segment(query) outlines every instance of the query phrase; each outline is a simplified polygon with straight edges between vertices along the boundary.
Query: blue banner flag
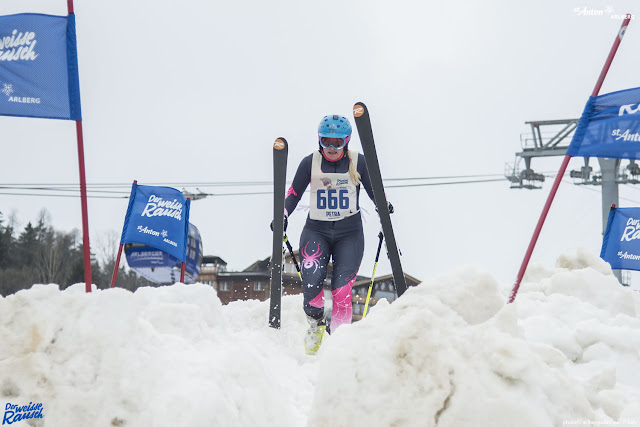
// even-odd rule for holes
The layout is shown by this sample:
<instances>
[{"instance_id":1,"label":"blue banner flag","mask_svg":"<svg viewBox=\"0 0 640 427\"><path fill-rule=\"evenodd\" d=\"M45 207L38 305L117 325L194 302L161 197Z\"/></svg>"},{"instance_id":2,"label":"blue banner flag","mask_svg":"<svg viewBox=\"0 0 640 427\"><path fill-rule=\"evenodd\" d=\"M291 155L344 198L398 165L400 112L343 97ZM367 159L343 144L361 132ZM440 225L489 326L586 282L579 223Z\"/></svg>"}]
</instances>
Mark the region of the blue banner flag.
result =
<instances>
[{"instance_id":1,"label":"blue banner flag","mask_svg":"<svg viewBox=\"0 0 640 427\"><path fill-rule=\"evenodd\" d=\"M611 269L640 270L640 208L615 208L610 211L600 256L611 265Z\"/></svg>"},{"instance_id":2,"label":"blue banner flag","mask_svg":"<svg viewBox=\"0 0 640 427\"><path fill-rule=\"evenodd\" d=\"M640 159L640 88L634 88L594 97L590 97L586 105L566 154L573 156L617 158L622 159Z\"/></svg>"},{"instance_id":3,"label":"blue banner flag","mask_svg":"<svg viewBox=\"0 0 640 427\"><path fill-rule=\"evenodd\" d=\"M186 199L179 190L168 187L144 186L133 183L120 244L137 243L153 247L169 254L182 262L186 262L186 253L189 228L189 218L190 201Z\"/></svg>"},{"instance_id":4,"label":"blue banner flag","mask_svg":"<svg viewBox=\"0 0 640 427\"><path fill-rule=\"evenodd\" d=\"M81 116L75 23L75 15L61 16L28 13L0 16L0 115L71 120L82 120Z\"/></svg>"}]
</instances>

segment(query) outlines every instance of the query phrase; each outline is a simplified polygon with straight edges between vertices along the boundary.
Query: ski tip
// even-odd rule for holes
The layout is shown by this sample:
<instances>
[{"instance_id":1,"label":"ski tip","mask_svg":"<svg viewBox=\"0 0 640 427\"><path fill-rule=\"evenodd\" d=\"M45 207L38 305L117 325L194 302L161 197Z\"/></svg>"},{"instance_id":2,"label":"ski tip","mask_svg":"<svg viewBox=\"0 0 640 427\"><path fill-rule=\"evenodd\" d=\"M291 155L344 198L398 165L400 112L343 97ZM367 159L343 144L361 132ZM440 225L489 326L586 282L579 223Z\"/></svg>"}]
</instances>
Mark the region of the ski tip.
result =
<instances>
[{"instance_id":1,"label":"ski tip","mask_svg":"<svg viewBox=\"0 0 640 427\"><path fill-rule=\"evenodd\" d=\"M285 138L281 137L279 137L274 141L273 148L276 150L282 150L286 148L287 146L287 142Z\"/></svg>"},{"instance_id":2,"label":"ski tip","mask_svg":"<svg viewBox=\"0 0 640 427\"><path fill-rule=\"evenodd\" d=\"M365 113L367 109L365 104L361 102L358 102L354 105L353 110L354 117L360 117Z\"/></svg>"}]
</instances>

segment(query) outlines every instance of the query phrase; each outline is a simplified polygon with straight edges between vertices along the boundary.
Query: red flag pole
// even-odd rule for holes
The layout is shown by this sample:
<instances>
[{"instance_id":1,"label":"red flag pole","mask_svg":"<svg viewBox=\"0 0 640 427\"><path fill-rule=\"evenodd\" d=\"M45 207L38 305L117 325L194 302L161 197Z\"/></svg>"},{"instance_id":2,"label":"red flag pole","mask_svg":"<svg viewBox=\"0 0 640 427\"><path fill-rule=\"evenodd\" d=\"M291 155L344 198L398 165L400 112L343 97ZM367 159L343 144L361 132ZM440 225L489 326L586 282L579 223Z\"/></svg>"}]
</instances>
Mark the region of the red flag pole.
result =
<instances>
[{"instance_id":1,"label":"red flag pole","mask_svg":"<svg viewBox=\"0 0 640 427\"><path fill-rule=\"evenodd\" d=\"M123 244L120 244L119 247L117 255L116 263L115 263L113 275L112 274L111 288L115 287L117 277L117 273L119 268L122 250L123 250Z\"/></svg>"},{"instance_id":2,"label":"red flag pole","mask_svg":"<svg viewBox=\"0 0 640 427\"><path fill-rule=\"evenodd\" d=\"M184 283L185 272L186 268L186 262L182 262L181 265L181 271L180 282L183 283ZM188 252L188 248L189 247L185 248L185 253ZM187 198L187 200L190 200L190 198ZM187 231L188 229L188 224L187 226ZM187 241L188 243L188 240Z\"/></svg>"},{"instance_id":3,"label":"red flag pole","mask_svg":"<svg viewBox=\"0 0 640 427\"><path fill-rule=\"evenodd\" d=\"M551 190L535 229L519 271L509 299L507 303L512 303L516 296L533 251L545 220L556 193L572 156L565 155L559 171L552 186ZM622 24L619 32L614 42L591 96L597 96L613 60L622 39L631 19L631 15L627 14Z\"/></svg>"},{"instance_id":4,"label":"red flag pole","mask_svg":"<svg viewBox=\"0 0 640 427\"><path fill-rule=\"evenodd\" d=\"M110 287L112 288L115 287L116 282L117 278L117 271L118 273L123 247L124 245L121 243L119 247L113 273L112 275L112 279ZM137 185L137 180L134 180L133 183Z\"/></svg>"},{"instance_id":5,"label":"red flag pole","mask_svg":"<svg viewBox=\"0 0 640 427\"><path fill-rule=\"evenodd\" d=\"M92 277L91 270L90 247L89 237L88 214L87 200L86 181L82 125L82 120L77 120L76 125L77 141L79 165L80 184L82 217L83 237L84 278L85 280L85 289L87 293L91 292ZM68 14L74 14L74 9L73 0L67 0Z\"/></svg>"},{"instance_id":6,"label":"red flag pole","mask_svg":"<svg viewBox=\"0 0 640 427\"><path fill-rule=\"evenodd\" d=\"M89 239L88 213L87 200L86 177L85 173L84 150L83 143L82 120L78 120L76 122L77 140L80 182L82 218L83 236L83 245L85 289L87 293L91 292L92 277L91 272L90 246Z\"/></svg>"}]
</instances>

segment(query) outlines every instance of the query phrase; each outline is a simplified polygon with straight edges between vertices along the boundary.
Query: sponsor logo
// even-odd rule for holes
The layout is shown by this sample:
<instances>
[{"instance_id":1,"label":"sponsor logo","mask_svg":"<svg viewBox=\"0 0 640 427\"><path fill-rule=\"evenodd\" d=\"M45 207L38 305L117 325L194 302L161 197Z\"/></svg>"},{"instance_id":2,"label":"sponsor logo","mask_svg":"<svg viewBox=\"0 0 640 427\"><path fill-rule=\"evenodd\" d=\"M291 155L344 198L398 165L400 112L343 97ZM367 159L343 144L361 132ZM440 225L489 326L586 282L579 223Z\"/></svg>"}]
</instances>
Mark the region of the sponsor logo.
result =
<instances>
[{"instance_id":1,"label":"sponsor logo","mask_svg":"<svg viewBox=\"0 0 640 427\"><path fill-rule=\"evenodd\" d=\"M640 133L631 133L629 129L628 129L623 132L619 129L614 129L616 130L613 130L611 135L617 140L615 141L622 140L626 142L633 141L640 141Z\"/></svg>"},{"instance_id":2,"label":"sponsor logo","mask_svg":"<svg viewBox=\"0 0 640 427\"><path fill-rule=\"evenodd\" d=\"M179 221L182 220L182 212L183 204L179 202L175 199L171 201L165 200L161 197L151 195L141 215L144 217L167 216L175 219Z\"/></svg>"},{"instance_id":3,"label":"sponsor logo","mask_svg":"<svg viewBox=\"0 0 640 427\"><path fill-rule=\"evenodd\" d=\"M631 14L621 13L617 12L613 7L609 6L605 8L596 8L583 6L573 8L573 13L578 16L593 17L607 17L613 20L623 20L627 18L631 19L635 19L635 16ZM619 37L622 38L627 27L625 25L620 32Z\"/></svg>"},{"instance_id":4,"label":"sponsor logo","mask_svg":"<svg viewBox=\"0 0 640 427\"><path fill-rule=\"evenodd\" d=\"M144 227L141 225L140 224L137 228L138 232L140 233L149 234L157 237L161 235L160 234L158 231L151 229L146 226Z\"/></svg>"},{"instance_id":5,"label":"sponsor logo","mask_svg":"<svg viewBox=\"0 0 640 427\"><path fill-rule=\"evenodd\" d=\"M356 104L353 109L353 112L355 117L359 117L363 115L364 113L364 107L360 105Z\"/></svg>"},{"instance_id":6,"label":"sponsor logo","mask_svg":"<svg viewBox=\"0 0 640 427\"><path fill-rule=\"evenodd\" d=\"M621 238L620 241L631 241L636 239L640 239L640 220L632 218L629 218L626 225Z\"/></svg>"},{"instance_id":7,"label":"sponsor logo","mask_svg":"<svg viewBox=\"0 0 640 427\"><path fill-rule=\"evenodd\" d=\"M633 104L625 105L621 106L619 110L619 116L621 116L627 114L634 114L640 112L640 103L638 104ZM634 106L634 105L635 105L635 109Z\"/></svg>"},{"instance_id":8,"label":"sponsor logo","mask_svg":"<svg viewBox=\"0 0 640 427\"><path fill-rule=\"evenodd\" d=\"M604 16L605 10L603 9L598 9L583 7L578 7L574 8L574 13L575 13L579 16ZM610 8L607 8L607 13L612 13L614 9Z\"/></svg>"},{"instance_id":9,"label":"sponsor logo","mask_svg":"<svg viewBox=\"0 0 640 427\"><path fill-rule=\"evenodd\" d=\"M19 32L15 28L11 34L12 35L0 35L0 61L34 61L38 56L34 49L37 43L35 32Z\"/></svg>"},{"instance_id":10,"label":"sponsor logo","mask_svg":"<svg viewBox=\"0 0 640 427\"><path fill-rule=\"evenodd\" d=\"M348 184L348 180L346 179L338 179L336 183L336 185L346 185Z\"/></svg>"},{"instance_id":11,"label":"sponsor logo","mask_svg":"<svg viewBox=\"0 0 640 427\"><path fill-rule=\"evenodd\" d=\"M326 212L326 217L341 217L340 212L334 211L330 211Z\"/></svg>"},{"instance_id":12,"label":"sponsor logo","mask_svg":"<svg viewBox=\"0 0 640 427\"><path fill-rule=\"evenodd\" d=\"M158 258L162 259L162 256L163 252L161 251L142 251L140 252L132 252L129 256L132 258Z\"/></svg>"},{"instance_id":13,"label":"sponsor logo","mask_svg":"<svg viewBox=\"0 0 640 427\"><path fill-rule=\"evenodd\" d=\"M40 418L44 418L43 409L43 403L36 403L31 402L27 405L20 406L16 404L6 403L2 425L10 425L16 422L23 420Z\"/></svg>"},{"instance_id":14,"label":"sponsor logo","mask_svg":"<svg viewBox=\"0 0 640 427\"><path fill-rule=\"evenodd\" d=\"M282 139L278 138L277 138L274 143L273 145L274 149L279 150L280 150L284 149L286 144L285 143Z\"/></svg>"},{"instance_id":15,"label":"sponsor logo","mask_svg":"<svg viewBox=\"0 0 640 427\"><path fill-rule=\"evenodd\" d=\"M632 254L631 254L626 251L625 252L619 251L617 254L617 255L620 259L631 260L640 260L640 255Z\"/></svg>"}]
</instances>

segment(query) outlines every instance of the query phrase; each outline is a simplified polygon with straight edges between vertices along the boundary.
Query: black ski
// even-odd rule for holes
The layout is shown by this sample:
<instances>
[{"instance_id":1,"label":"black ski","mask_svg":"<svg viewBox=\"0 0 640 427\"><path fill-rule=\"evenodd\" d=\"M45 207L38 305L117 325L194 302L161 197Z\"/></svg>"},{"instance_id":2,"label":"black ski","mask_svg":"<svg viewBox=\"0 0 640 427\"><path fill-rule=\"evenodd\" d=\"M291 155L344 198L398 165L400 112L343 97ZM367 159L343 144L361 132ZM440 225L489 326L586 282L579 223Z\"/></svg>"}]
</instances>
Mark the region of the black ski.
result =
<instances>
[{"instance_id":1,"label":"black ski","mask_svg":"<svg viewBox=\"0 0 640 427\"><path fill-rule=\"evenodd\" d=\"M274 328L279 329L281 324L281 305L282 283L283 243L284 231L284 204L286 185L286 172L287 166L288 146L287 141L281 137L276 139L273 145L274 177L274 184L273 199L274 203L273 218L273 248L271 260L270 308L269 319L269 325Z\"/></svg>"},{"instance_id":2,"label":"black ski","mask_svg":"<svg viewBox=\"0 0 640 427\"><path fill-rule=\"evenodd\" d=\"M369 113L364 103L359 102L354 105L353 111L356 125L363 149L371 182L375 200L381 223L383 233L392 269L393 277L398 297L402 295L406 289L406 283L393 230L381 175L371 125Z\"/></svg>"}]
</instances>

